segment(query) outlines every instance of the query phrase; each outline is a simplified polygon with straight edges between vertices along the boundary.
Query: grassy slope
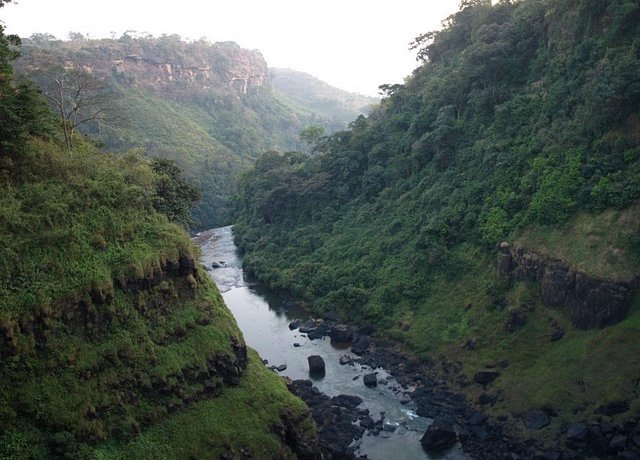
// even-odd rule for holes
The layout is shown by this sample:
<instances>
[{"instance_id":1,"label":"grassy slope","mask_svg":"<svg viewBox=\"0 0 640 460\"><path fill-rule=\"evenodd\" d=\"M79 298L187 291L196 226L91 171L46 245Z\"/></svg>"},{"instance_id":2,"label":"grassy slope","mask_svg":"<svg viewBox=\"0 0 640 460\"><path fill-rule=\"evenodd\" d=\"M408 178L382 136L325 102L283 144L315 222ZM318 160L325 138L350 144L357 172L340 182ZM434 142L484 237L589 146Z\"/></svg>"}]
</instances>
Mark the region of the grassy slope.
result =
<instances>
[{"instance_id":1,"label":"grassy slope","mask_svg":"<svg viewBox=\"0 0 640 460\"><path fill-rule=\"evenodd\" d=\"M96 152L90 145L79 145L72 153L50 144L34 140L25 156L16 160L10 170L0 170L0 185L4 202L0 209L1 275L4 280L0 289L0 458L50 458L55 455L76 458L108 458L121 449L134 458L148 458L149 440L161 435L168 448L163 453L171 458L183 458L181 449L189 447L194 458L211 458L211 452L251 450L279 459L292 455L279 436L284 409L291 418L304 418L304 405L286 391L283 382L263 369L257 355L251 353L249 368L237 388L227 387L218 362L235 363L236 356L231 344L242 342L242 335L212 282L203 271L153 281L167 263L196 253L186 233L150 207L151 174L146 159L133 155L114 157Z\"/></svg>"},{"instance_id":2,"label":"grassy slope","mask_svg":"<svg viewBox=\"0 0 640 460\"><path fill-rule=\"evenodd\" d=\"M294 458L289 450L283 448L276 434L282 427L280 413L284 408L297 413L304 413L305 407L301 401L293 401L282 379L262 365L257 353L251 352L250 364L240 386L225 391L219 398L201 402L180 413L170 416L129 443L122 445L105 444L99 447L96 453L98 459L142 459L151 458L170 459L193 458L217 458L224 454L237 458L245 458L250 453L256 458L268 458L279 459ZM272 433L265 432L264 427L273 427Z\"/></svg>"}]
</instances>

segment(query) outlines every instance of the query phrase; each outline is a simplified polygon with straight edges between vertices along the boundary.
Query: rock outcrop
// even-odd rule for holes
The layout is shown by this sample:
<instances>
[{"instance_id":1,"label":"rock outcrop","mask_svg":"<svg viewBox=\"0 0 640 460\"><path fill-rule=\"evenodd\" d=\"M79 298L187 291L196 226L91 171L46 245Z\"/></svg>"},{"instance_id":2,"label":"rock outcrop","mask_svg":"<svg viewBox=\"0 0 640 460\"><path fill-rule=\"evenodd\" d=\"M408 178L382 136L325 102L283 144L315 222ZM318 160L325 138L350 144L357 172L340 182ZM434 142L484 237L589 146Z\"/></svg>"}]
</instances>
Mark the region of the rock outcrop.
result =
<instances>
[{"instance_id":1,"label":"rock outcrop","mask_svg":"<svg viewBox=\"0 0 640 460\"><path fill-rule=\"evenodd\" d=\"M512 246L505 242L499 247L498 274L501 278L535 281L540 284L542 301L548 306L564 308L573 324L580 329L597 328L616 323L622 320L628 311L639 279L616 281L597 278L572 268L567 262L544 255L538 254L519 245Z\"/></svg>"}]
</instances>

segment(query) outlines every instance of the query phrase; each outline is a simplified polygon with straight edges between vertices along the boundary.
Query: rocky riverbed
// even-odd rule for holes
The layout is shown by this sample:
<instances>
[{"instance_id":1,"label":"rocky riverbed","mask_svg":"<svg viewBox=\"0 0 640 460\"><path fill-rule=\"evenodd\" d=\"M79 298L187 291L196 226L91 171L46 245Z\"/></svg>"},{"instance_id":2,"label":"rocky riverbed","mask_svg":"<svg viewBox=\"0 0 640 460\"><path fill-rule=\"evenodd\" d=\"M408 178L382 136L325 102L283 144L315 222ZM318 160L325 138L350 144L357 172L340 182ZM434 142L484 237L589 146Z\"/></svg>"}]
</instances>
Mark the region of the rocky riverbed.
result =
<instances>
[{"instance_id":1,"label":"rocky riverbed","mask_svg":"<svg viewBox=\"0 0 640 460\"><path fill-rule=\"evenodd\" d=\"M241 271L241 261L232 242L231 228L208 231L197 238L203 250L203 259L244 333L248 344L257 349L274 371L290 378L289 388L308 403L319 429L325 458L416 459L440 458L450 460L466 458L491 459L548 459L615 458L640 459L640 432L637 418L628 417L626 423L615 425L610 422L609 416L630 411L625 401L599 409L602 416L596 421L563 425L556 440L547 440L545 445L534 439L517 439L510 435L513 424L524 423L532 432L547 425L555 415L552 410L540 410L494 419L488 418L480 409L495 403L500 396L491 390L491 383L507 363L477 374L469 385L481 385L487 389L476 402L468 401L463 394L450 390L444 382L443 373L454 374L463 379L455 363L440 361L437 366L415 360L394 351L394 344L381 340L370 325L355 328L339 323L333 315L314 320L294 301L280 297L246 281ZM309 376L308 358L312 355L323 355L327 371L321 376Z\"/></svg>"}]
</instances>

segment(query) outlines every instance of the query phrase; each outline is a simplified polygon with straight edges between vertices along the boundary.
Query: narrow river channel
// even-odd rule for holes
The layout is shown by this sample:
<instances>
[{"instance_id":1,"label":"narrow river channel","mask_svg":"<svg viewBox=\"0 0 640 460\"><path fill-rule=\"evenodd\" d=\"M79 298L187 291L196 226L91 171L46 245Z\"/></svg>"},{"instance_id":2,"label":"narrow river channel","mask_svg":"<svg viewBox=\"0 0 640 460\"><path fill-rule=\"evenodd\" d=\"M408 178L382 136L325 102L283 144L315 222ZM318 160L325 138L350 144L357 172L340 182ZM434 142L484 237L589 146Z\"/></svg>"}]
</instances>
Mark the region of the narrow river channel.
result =
<instances>
[{"instance_id":1,"label":"narrow river channel","mask_svg":"<svg viewBox=\"0 0 640 460\"><path fill-rule=\"evenodd\" d=\"M325 377L312 379L320 391L331 397L341 394L358 395L363 399L362 408L368 408L373 418L378 420L384 412L384 430L375 437L367 432L359 442L359 454L374 460L394 459L401 460L430 459L418 443L431 420L417 416L398 383L381 368L376 368L379 384L374 388L365 387L361 376L374 371L367 366L358 364L339 365L339 358L346 354L353 355L348 346L337 347L327 338L312 341L297 330L291 331L288 324L295 319L308 319L308 313L283 302L281 298L257 284L247 282L243 274L241 258L233 241L232 226L203 231L194 238L202 249L202 261L221 292L228 307L235 317L248 345L257 350L261 357L271 365L286 365L286 370L278 374L294 379L309 379L307 356L320 354L326 363ZM467 458L459 447L455 447L439 457L439 459L455 460Z\"/></svg>"}]
</instances>

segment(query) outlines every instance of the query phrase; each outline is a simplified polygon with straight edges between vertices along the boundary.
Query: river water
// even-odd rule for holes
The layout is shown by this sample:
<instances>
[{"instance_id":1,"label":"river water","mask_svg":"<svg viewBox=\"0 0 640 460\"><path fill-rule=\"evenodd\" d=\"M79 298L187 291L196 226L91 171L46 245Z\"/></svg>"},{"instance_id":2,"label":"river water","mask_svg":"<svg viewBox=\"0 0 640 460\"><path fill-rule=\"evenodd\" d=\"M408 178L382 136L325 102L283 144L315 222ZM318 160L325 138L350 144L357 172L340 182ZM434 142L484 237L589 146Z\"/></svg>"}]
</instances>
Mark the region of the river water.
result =
<instances>
[{"instance_id":1,"label":"river water","mask_svg":"<svg viewBox=\"0 0 640 460\"><path fill-rule=\"evenodd\" d=\"M281 298L257 284L248 282L243 275L241 258L233 241L232 227L223 227L199 233L194 239L202 251L202 261L221 292L226 304L234 315L248 345L257 350L262 358L268 360L269 365L286 364L287 368L279 374L294 379L309 379L307 356L319 355L324 358L326 369L325 377L311 379L321 391L331 397L341 394L357 395L364 399L361 407L368 408L373 419L380 419L380 412L384 413L385 429L377 437L366 433L360 441L358 453L374 460L421 460L430 458L421 448L419 441L431 420L416 415L411 404L402 404L404 392L398 383L381 368L376 368L379 384L374 389L363 385L362 376L375 370L360 364L339 365L340 356L348 354L355 358L347 345L335 345L328 339L310 340L298 331L291 331L288 326L293 319L308 319L308 313L283 302ZM468 458L457 446L436 458L450 460L456 460ZM212 269L214 262L221 267Z\"/></svg>"}]
</instances>

